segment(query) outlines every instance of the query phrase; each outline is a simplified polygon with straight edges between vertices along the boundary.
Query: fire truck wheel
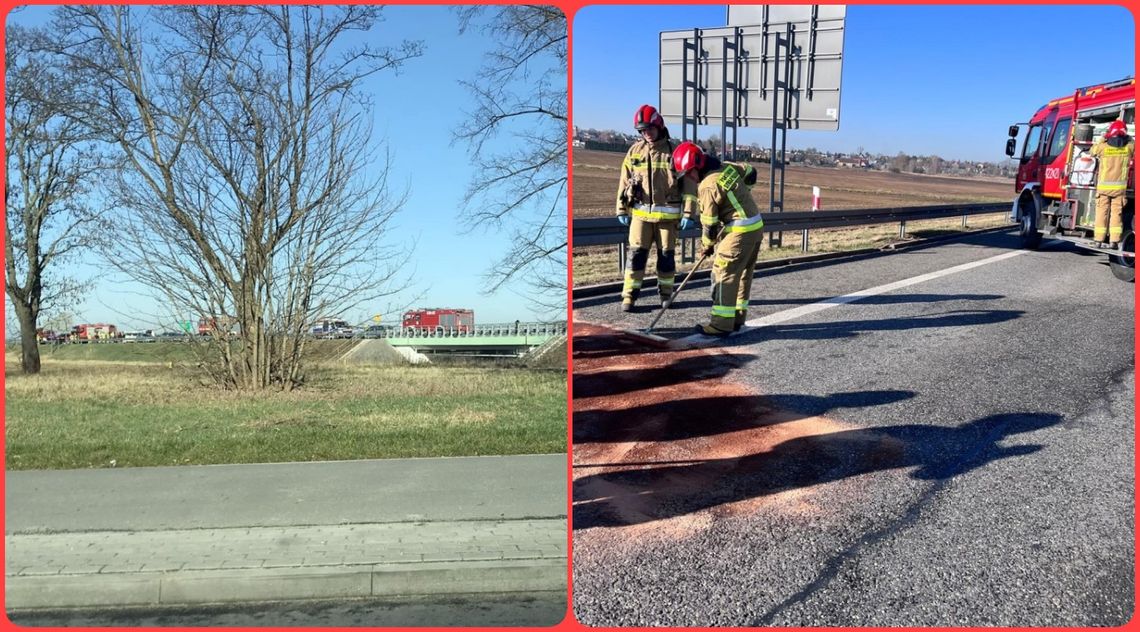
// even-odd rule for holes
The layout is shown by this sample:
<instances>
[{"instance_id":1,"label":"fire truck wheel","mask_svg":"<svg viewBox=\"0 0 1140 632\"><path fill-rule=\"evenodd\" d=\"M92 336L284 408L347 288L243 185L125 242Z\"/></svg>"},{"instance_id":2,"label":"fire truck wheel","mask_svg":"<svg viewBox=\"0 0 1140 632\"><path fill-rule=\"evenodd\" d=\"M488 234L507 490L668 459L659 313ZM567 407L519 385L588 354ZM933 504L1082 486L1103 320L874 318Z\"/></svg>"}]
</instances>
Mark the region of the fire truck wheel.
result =
<instances>
[{"instance_id":1,"label":"fire truck wheel","mask_svg":"<svg viewBox=\"0 0 1140 632\"><path fill-rule=\"evenodd\" d=\"M1041 240L1041 235L1037 230L1037 208L1035 200L1030 196L1023 196L1019 203L1019 208L1021 217L1019 231L1019 236L1021 247L1030 250L1035 250L1040 246Z\"/></svg>"},{"instance_id":2,"label":"fire truck wheel","mask_svg":"<svg viewBox=\"0 0 1140 632\"><path fill-rule=\"evenodd\" d=\"M1110 255L1110 268L1114 277L1126 282L1134 282L1135 276L1135 260L1134 256L1126 256ZM1124 236L1121 245L1121 251L1134 254L1135 250L1135 234L1129 230Z\"/></svg>"}]
</instances>

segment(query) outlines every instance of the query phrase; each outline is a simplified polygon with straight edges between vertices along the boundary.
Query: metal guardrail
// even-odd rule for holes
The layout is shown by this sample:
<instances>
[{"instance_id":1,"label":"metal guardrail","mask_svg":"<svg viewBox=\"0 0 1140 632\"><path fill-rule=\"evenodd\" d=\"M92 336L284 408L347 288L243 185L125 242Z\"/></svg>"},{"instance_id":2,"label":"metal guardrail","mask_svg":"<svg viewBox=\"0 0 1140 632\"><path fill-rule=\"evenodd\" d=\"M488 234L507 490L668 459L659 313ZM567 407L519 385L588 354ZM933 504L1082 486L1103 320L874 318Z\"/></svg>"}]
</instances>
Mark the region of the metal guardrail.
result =
<instances>
[{"instance_id":1,"label":"metal guardrail","mask_svg":"<svg viewBox=\"0 0 1140 632\"><path fill-rule=\"evenodd\" d=\"M385 338L484 338L512 336L549 337L567 333L567 324L564 320L558 322L525 322L476 325L472 328L450 328L438 327L432 330L396 327L379 332L378 335L357 335L356 338L366 337Z\"/></svg>"},{"instance_id":2,"label":"metal guardrail","mask_svg":"<svg viewBox=\"0 0 1140 632\"><path fill-rule=\"evenodd\" d=\"M805 231L815 229L891 223L900 223L900 235L905 236L905 223L911 221L962 216L964 221L968 215L988 214L1009 210L1013 202L983 204L965 203L930 206L802 212L765 213L763 232ZM624 244L628 237L628 228L621 225L612 217L600 218L576 219L572 221L574 247L585 246ZM695 228L680 233L680 238L700 238L700 228Z\"/></svg>"},{"instance_id":3,"label":"metal guardrail","mask_svg":"<svg viewBox=\"0 0 1140 632\"><path fill-rule=\"evenodd\" d=\"M898 207L823 211L765 213L763 231L771 233L801 231L801 252L808 252L809 231L815 229L894 223L899 223L899 239L906 238L906 222L911 221L961 216L964 228L969 215L989 214L1011 210L1011 202L995 203L964 203L911 207ZM628 234L628 228L619 224L614 217L601 218L574 219L572 240L573 246L619 245L617 266L620 273L624 273ZM695 228L679 233L681 260L687 262L693 259L701 229Z\"/></svg>"}]
</instances>

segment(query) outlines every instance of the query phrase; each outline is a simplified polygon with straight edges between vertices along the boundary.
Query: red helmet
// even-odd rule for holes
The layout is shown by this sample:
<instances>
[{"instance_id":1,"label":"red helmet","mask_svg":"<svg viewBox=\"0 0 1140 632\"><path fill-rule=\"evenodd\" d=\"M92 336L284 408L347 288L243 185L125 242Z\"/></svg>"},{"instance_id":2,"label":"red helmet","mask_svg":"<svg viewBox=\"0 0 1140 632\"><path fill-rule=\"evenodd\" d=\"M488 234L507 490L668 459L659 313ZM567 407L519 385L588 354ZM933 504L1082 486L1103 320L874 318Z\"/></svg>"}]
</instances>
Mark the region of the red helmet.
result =
<instances>
[{"instance_id":1,"label":"red helmet","mask_svg":"<svg viewBox=\"0 0 1140 632\"><path fill-rule=\"evenodd\" d=\"M706 156L704 152L699 146L694 143L686 141L680 144L673 152L673 163L674 169L680 176L693 169L700 170L705 164L706 160Z\"/></svg>"},{"instance_id":2,"label":"red helmet","mask_svg":"<svg viewBox=\"0 0 1140 632\"><path fill-rule=\"evenodd\" d=\"M1120 120L1114 120L1109 126L1105 136L1107 138L1123 137L1127 135L1127 131L1125 123Z\"/></svg>"},{"instance_id":3,"label":"red helmet","mask_svg":"<svg viewBox=\"0 0 1140 632\"><path fill-rule=\"evenodd\" d=\"M634 126L637 131L642 131L650 126L655 127L659 130L664 127L664 121L656 109L649 105L643 105L635 112L634 121Z\"/></svg>"}]
</instances>

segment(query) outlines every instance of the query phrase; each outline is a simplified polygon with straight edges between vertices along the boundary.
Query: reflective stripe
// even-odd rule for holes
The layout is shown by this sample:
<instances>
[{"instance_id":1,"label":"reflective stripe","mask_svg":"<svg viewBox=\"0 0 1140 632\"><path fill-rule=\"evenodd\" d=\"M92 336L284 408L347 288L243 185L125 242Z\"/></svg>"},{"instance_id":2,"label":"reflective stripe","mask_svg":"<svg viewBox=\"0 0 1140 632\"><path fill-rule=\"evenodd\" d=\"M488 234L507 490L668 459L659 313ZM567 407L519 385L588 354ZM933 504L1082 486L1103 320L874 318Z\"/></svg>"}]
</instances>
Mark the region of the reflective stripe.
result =
<instances>
[{"instance_id":1,"label":"reflective stripe","mask_svg":"<svg viewBox=\"0 0 1140 632\"><path fill-rule=\"evenodd\" d=\"M623 286L625 290L636 289L640 288L642 284L642 280L632 278L631 273L625 277Z\"/></svg>"},{"instance_id":2,"label":"reflective stripe","mask_svg":"<svg viewBox=\"0 0 1140 632\"><path fill-rule=\"evenodd\" d=\"M667 219L680 219L682 210L678 207L659 205L647 205L638 203L633 205L633 216L654 220Z\"/></svg>"},{"instance_id":3,"label":"reflective stripe","mask_svg":"<svg viewBox=\"0 0 1140 632\"><path fill-rule=\"evenodd\" d=\"M736 308L738 311L742 311L747 310L749 302L746 300L744 301L738 301Z\"/></svg>"},{"instance_id":4,"label":"reflective stripe","mask_svg":"<svg viewBox=\"0 0 1140 632\"><path fill-rule=\"evenodd\" d=\"M1097 185L1097 191L1109 191L1122 190L1126 189L1126 183L1101 183Z\"/></svg>"},{"instance_id":5,"label":"reflective stripe","mask_svg":"<svg viewBox=\"0 0 1140 632\"><path fill-rule=\"evenodd\" d=\"M735 308L732 306L713 305L711 311L712 316L716 316L726 318L735 318Z\"/></svg>"},{"instance_id":6,"label":"reflective stripe","mask_svg":"<svg viewBox=\"0 0 1140 632\"><path fill-rule=\"evenodd\" d=\"M1127 147L1116 148L1109 146L1105 146L1103 152L1105 156L1120 156L1127 155L1130 153Z\"/></svg>"},{"instance_id":7,"label":"reflective stripe","mask_svg":"<svg viewBox=\"0 0 1140 632\"><path fill-rule=\"evenodd\" d=\"M702 225L707 226L714 226L720 224L720 221L718 217L705 215L701 215L700 219Z\"/></svg>"},{"instance_id":8,"label":"reflective stripe","mask_svg":"<svg viewBox=\"0 0 1140 632\"><path fill-rule=\"evenodd\" d=\"M735 195L730 191L725 191L728 199L738 215L738 219L745 219L748 217L746 212L742 207Z\"/></svg>"},{"instance_id":9,"label":"reflective stripe","mask_svg":"<svg viewBox=\"0 0 1140 632\"><path fill-rule=\"evenodd\" d=\"M732 233L743 233L752 232L760 229L764 226L761 214L758 214L754 216L746 219L737 220L730 222L726 225L726 231Z\"/></svg>"},{"instance_id":10,"label":"reflective stripe","mask_svg":"<svg viewBox=\"0 0 1140 632\"><path fill-rule=\"evenodd\" d=\"M686 201L698 202L698 197L695 195L686 193L682 195L682 199Z\"/></svg>"},{"instance_id":11,"label":"reflective stripe","mask_svg":"<svg viewBox=\"0 0 1140 632\"><path fill-rule=\"evenodd\" d=\"M659 169L671 169L670 161L653 161L652 164L653 167Z\"/></svg>"}]
</instances>

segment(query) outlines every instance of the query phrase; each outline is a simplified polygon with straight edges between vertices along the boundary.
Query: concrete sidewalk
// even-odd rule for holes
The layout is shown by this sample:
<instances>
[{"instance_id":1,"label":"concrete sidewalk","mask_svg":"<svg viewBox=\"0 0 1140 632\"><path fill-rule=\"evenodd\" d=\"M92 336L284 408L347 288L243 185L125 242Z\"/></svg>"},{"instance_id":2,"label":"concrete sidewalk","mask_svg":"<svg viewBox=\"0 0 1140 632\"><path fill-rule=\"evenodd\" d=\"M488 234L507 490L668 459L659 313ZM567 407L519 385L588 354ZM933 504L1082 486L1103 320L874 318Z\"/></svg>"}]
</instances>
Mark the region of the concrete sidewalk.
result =
<instances>
[{"instance_id":1,"label":"concrete sidewalk","mask_svg":"<svg viewBox=\"0 0 1140 632\"><path fill-rule=\"evenodd\" d=\"M6 502L6 605L8 609L177 604L491 592L566 591L566 460L564 455L428 459L49 472L8 472Z\"/></svg>"}]
</instances>

